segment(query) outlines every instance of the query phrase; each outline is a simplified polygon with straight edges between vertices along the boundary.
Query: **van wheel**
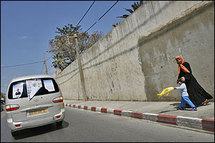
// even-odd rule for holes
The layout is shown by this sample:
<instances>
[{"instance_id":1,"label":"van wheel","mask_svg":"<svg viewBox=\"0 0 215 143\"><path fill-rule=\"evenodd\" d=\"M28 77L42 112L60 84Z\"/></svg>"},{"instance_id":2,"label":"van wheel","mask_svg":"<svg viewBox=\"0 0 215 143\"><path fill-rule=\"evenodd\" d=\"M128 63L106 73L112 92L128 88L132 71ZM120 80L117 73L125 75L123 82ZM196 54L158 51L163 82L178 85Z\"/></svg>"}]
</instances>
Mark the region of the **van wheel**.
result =
<instances>
[{"instance_id":1,"label":"van wheel","mask_svg":"<svg viewBox=\"0 0 215 143\"><path fill-rule=\"evenodd\" d=\"M63 122L64 121L58 121L60 122L56 122L57 127L61 127Z\"/></svg>"}]
</instances>

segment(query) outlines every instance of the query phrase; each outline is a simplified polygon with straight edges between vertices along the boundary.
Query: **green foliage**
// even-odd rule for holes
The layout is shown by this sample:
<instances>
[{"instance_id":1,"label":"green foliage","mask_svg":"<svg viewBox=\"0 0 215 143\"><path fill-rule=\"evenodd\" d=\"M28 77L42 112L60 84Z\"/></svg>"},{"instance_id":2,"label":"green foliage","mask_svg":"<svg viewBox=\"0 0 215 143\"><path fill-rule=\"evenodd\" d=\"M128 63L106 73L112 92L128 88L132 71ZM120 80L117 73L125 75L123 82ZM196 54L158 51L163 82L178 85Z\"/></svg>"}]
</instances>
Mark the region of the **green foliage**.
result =
<instances>
[{"instance_id":1,"label":"green foliage","mask_svg":"<svg viewBox=\"0 0 215 143\"><path fill-rule=\"evenodd\" d=\"M67 35L71 36L75 33L73 32L78 32L80 30L80 26L75 27L73 26L71 25L73 24L68 24L68 26L65 25L62 29L58 27L57 28L58 31L55 33L59 33L61 35Z\"/></svg>"},{"instance_id":2,"label":"green foliage","mask_svg":"<svg viewBox=\"0 0 215 143\"><path fill-rule=\"evenodd\" d=\"M1 96L6 96L4 95L6 94L1 92Z\"/></svg>"},{"instance_id":3,"label":"green foliage","mask_svg":"<svg viewBox=\"0 0 215 143\"><path fill-rule=\"evenodd\" d=\"M5 101L5 93L2 93L1 91L1 100L3 97L3 101Z\"/></svg>"},{"instance_id":4,"label":"green foliage","mask_svg":"<svg viewBox=\"0 0 215 143\"><path fill-rule=\"evenodd\" d=\"M143 0L140 0L139 4L138 2L133 2L135 3L131 5L132 9L131 9L123 8L130 13L130 14L134 12L136 10L143 4ZM116 17L118 18L125 18L129 16L130 15L125 15L121 16Z\"/></svg>"},{"instance_id":5,"label":"green foliage","mask_svg":"<svg viewBox=\"0 0 215 143\"><path fill-rule=\"evenodd\" d=\"M69 64L70 63L66 61L67 59L68 58L64 57L62 53L55 53L57 54L53 56L53 59L56 60L52 63L55 68L60 68L58 69L62 70L68 66Z\"/></svg>"},{"instance_id":6,"label":"green foliage","mask_svg":"<svg viewBox=\"0 0 215 143\"><path fill-rule=\"evenodd\" d=\"M130 14L125 14L121 16L116 17L119 18L126 18L132 13L142 5L143 5L144 1L143 3L143 0L140 0L140 2L135 2L131 5L132 9L123 8L130 13ZM117 24L113 24L112 26L115 27L120 23L115 23Z\"/></svg>"},{"instance_id":7,"label":"green foliage","mask_svg":"<svg viewBox=\"0 0 215 143\"><path fill-rule=\"evenodd\" d=\"M76 49L75 51L76 45L75 40L73 36L76 33L78 36L79 47L80 51L79 50L80 55L83 53L94 44L101 38L103 37L103 36L102 32L99 32L97 31L90 35L89 34L85 32L81 32L81 26L74 27L72 24L67 24L69 25L66 25L62 28L57 27L57 31L56 32L58 35L55 36L55 38L50 40L49 43L50 48L49 52L52 53L54 53L53 60L54 58L54 62L52 64L55 68L59 68L61 70L65 69L69 64L75 60L76 60Z\"/></svg>"}]
</instances>

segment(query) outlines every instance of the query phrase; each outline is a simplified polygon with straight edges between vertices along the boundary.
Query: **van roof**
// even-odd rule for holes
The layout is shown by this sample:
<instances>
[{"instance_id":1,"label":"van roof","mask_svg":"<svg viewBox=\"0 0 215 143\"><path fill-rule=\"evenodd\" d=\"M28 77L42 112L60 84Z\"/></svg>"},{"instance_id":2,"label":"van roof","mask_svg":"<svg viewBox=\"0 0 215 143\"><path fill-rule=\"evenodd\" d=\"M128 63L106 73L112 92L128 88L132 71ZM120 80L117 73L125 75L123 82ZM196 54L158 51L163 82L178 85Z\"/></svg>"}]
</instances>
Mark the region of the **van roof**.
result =
<instances>
[{"instance_id":1,"label":"van roof","mask_svg":"<svg viewBox=\"0 0 215 143\"><path fill-rule=\"evenodd\" d=\"M54 78L52 76L48 75L28 75L30 76L25 76L19 77L12 79L11 83L17 81L29 79L40 78Z\"/></svg>"}]
</instances>

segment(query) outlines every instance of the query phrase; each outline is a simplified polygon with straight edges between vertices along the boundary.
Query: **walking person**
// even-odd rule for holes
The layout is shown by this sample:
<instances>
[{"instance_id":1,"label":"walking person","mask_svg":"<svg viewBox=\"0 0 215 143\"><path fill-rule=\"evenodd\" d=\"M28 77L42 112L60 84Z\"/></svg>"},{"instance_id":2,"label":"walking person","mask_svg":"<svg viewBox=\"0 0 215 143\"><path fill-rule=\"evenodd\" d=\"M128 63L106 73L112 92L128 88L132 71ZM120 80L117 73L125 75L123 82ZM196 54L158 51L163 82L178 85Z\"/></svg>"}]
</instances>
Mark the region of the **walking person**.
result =
<instances>
[{"instance_id":1,"label":"walking person","mask_svg":"<svg viewBox=\"0 0 215 143\"><path fill-rule=\"evenodd\" d=\"M190 107L192 107L191 111L197 111L197 109L196 107L192 102L191 100L190 102L189 95L187 92L187 89L185 84L182 80L180 77L177 81L177 84L181 85L178 87L174 87L174 89L180 90L181 100L181 102L180 107L176 108L179 110L185 110L185 106L186 102Z\"/></svg>"},{"instance_id":2,"label":"walking person","mask_svg":"<svg viewBox=\"0 0 215 143\"><path fill-rule=\"evenodd\" d=\"M210 101L208 100L213 98L210 94L205 91L197 81L193 75L192 72L191 68L188 62L185 62L183 58L179 56L176 56L175 59L178 65L178 79L181 78L183 82L185 82L189 96L189 98L196 107L198 106L205 105Z\"/></svg>"}]
</instances>

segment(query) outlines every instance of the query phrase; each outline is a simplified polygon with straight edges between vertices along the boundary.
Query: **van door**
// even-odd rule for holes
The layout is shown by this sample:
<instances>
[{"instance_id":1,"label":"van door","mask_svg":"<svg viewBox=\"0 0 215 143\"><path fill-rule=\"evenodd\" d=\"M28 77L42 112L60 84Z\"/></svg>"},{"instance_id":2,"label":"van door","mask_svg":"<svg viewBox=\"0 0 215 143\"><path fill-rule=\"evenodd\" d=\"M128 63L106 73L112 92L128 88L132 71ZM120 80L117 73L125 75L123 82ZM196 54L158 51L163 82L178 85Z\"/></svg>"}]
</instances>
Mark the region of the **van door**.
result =
<instances>
[{"instance_id":1,"label":"van door","mask_svg":"<svg viewBox=\"0 0 215 143\"><path fill-rule=\"evenodd\" d=\"M53 103L53 100L61 95L59 91L59 89L54 79L50 78L42 78L41 81L42 85L39 89L35 95L31 96L30 100L36 104L36 107L33 109L28 111L27 114L28 118L31 119L43 118L48 117L52 117L61 111L59 104ZM40 81L39 79L38 81ZM28 84L28 81L27 82Z\"/></svg>"},{"instance_id":2,"label":"van door","mask_svg":"<svg viewBox=\"0 0 215 143\"><path fill-rule=\"evenodd\" d=\"M9 87L8 96L8 100L7 105L14 106L14 105L20 107L17 110L9 111L10 115L11 113L12 118L15 122L22 121L24 121L28 119L27 117L26 110L27 110L31 107L37 106L36 105L36 104L32 102L29 102L27 94L26 82L24 79L23 81L19 81L12 83L11 84Z\"/></svg>"},{"instance_id":3,"label":"van door","mask_svg":"<svg viewBox=\"0 0 215 143\"><path fill-rule=\"evenodd\" d=\"M45 78L43 79L34 79L26 80L23 89L24 93L26 90L27 98L26 95L22 98L15 99L18 104L20 105L20 109L16 111L14 111L12 116L14 121L19 121L32 120L40 118L52 117L56 114L60 112L60 107L57 103L53 103L53 99L57 98L57 97L61 96L59 89L56 83L53 79L49 78Z\"/></svg>"}]
</instances>

